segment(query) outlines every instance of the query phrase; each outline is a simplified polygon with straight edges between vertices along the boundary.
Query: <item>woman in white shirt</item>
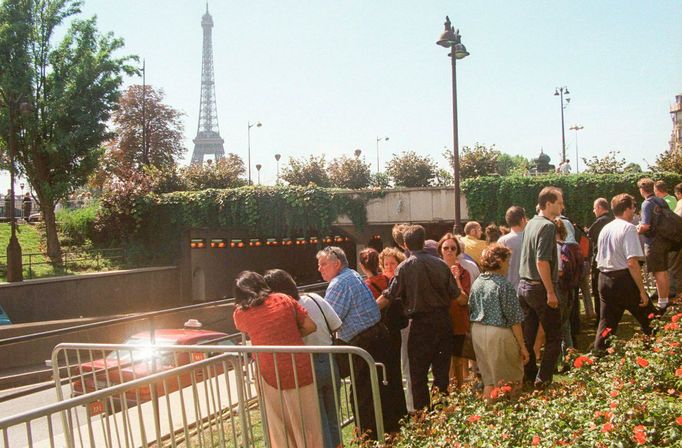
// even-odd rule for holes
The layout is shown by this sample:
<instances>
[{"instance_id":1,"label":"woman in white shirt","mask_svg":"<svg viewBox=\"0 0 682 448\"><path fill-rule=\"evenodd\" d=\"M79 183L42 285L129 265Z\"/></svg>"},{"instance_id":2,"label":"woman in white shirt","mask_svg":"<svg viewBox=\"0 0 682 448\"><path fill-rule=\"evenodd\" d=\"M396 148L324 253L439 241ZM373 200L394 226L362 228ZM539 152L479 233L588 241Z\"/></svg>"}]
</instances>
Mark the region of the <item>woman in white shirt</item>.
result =
<instances>
[{"instance_id":1,"label":"woman in white shirt","mask_svg":"<svg viewBox=\"0 0 682 448\"><path fill-rule=\"evenodd\" d=\"M332 346L331 334L337 331L341 326L341 320L331 306L321 297L317 294L311 293L300 294L293 279L286 271L279 269L267 270L264 276L266 282L273 292L283 293L290 296L301 304L317 327L316 331L303 338L305 345L318 346ZM340 377L332 356L328 354L317 354L313 356L324 442L324 448L334 448L340 446L342 438L337 412L335 397L339 397Z\"/></svg>"}]
</instances>

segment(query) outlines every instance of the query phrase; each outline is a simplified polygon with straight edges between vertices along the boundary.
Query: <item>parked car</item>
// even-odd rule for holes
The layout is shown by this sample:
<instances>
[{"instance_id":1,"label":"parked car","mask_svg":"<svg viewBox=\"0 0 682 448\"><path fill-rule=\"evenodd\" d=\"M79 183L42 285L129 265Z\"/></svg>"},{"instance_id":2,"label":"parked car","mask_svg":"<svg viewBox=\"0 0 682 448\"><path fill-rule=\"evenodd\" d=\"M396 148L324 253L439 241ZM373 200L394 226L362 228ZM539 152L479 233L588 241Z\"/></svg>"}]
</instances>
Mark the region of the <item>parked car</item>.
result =
<instances>
[{"instance_id":1,"label":"parked car","mask_svg":"<svg viewBox=\"0 0 682 448\"><path fill-rule=\"evenodd\" d=\"M206 353L173 352L153 350L114 351L105 357L81 364L72 371L72 376L75 380L72 387L72 396L76 396L113 386L156 373L205 359ZM215 331L184 328L186 329L164 329L154 330L155 345L176 345L233 344L227 339L227 334ZM192 376L188 373L167 378L165 382L159 381L154 385L158 396L176 391L192 384ZM149 385L126 391L125 397L128 407L152 400L152 390ZM151 345L150 332L141 332L133 335L122 344L136 346ZM108 405L100 403L89 411L93 414L104 412ZM222 373L222 366L218 366L214 369L209 369L209 377ZM115 410L119 410L121 397L113 397ZM195 373L195 381L203 380L203 372L200 370Z\"/></svg>"},{"instance_id":2,"label":"parked car","mask_svg":"<svg viewBox=\"0 0 682 448\"><path fill-rule=\"evenodd\" d=\"M0 304L0 325L8 325L12 324L12 323L9 317L4 310Z\"/></svg>"}]
</instances>

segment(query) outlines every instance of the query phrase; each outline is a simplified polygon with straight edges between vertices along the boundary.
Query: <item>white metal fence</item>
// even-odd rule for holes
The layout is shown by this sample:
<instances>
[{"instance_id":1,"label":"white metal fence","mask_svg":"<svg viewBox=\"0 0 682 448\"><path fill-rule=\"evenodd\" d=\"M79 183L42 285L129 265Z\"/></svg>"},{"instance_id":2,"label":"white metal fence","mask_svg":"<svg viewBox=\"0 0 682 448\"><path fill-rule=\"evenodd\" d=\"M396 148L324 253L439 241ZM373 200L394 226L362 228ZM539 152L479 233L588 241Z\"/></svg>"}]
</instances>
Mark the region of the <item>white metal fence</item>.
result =
<instances>
[{"instance_id":1,"label":"white metal fence","mask_svg":"<svg viewBox=\"0 0 682 448\"><path fill-rule=\"evenodd\" d=\"M356 347L346 346L323 347L297 346L202 345L196 346L82 344L60 344L55 348L52 358L58 402L16 416L0 419L0 444L3 448L16 447L197 447L314 446L306 439L298 445L286 435L283 440L271 440L268 436L269 413L262 393L264 385L260 374L261 356L273 356L275 362L289 356L293 363L295 354L305 354L313 362L314 355L331 358L336 354L346 354L353 363L367 363L372 389L372 398L378 439L383 440L383 427L376 365L369 353ZM333 393L339 437L347 443L353 431L341 431L358 413L358 398L352 385L357 379L352 375ZM319 403L305 403L300 406L301 415L296 420L302 433L319 431L314 422L306 422L302 414ZM318 379L313 368L313 384L317 390ZM295 391L301 390L293 368L296 384ZM280 390L279 401L285 400Z\"/></svg>"}]
</instances>

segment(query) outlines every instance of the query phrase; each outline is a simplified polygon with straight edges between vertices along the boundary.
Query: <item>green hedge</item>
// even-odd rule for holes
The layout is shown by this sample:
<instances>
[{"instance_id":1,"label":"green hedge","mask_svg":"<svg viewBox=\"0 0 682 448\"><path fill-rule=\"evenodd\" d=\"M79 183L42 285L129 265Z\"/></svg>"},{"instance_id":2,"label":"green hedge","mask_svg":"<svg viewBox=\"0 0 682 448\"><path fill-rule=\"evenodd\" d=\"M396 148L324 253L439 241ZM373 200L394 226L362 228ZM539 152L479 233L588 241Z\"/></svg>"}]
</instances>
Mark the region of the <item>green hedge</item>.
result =
<instances>
[{"instance_id":1,"label":"green hedge","mask_svg":"<svg viewBox=\"0 0 682 448\"><path fill-rule=\"evenodd\" d=\"M625 173L623 174L587 174L565 175L552 174L543 176L525 177L521 176L491 177L492 176L468 179L462 183L462 190L466 196L469 218L486 223L493 222L504 223L504 213L510 205L519 205L524 207L528 215L534 214L538 194L542 188L552 185L563 189L567 215L583 226L593 222L592 206L595 199L599 197L610 199L617 194L626 192L634 196L638 201L641 199L636 184L639 179L648 175L644 173ZM678 173L659 173L650 176L656 180L665 180L671 191L673 186L682 181L682 175Z\"/></svg>"},{"instance_id":2,"label":"green hedge","mask_svg":"<svg viewBox=\"0 0 682 448\"><path fill-rule=\"evenodd\" d=\"M69 239L71 244L78 245L83 245L87 240L92 240L94 233L94 224L98 212L99 206L98 202L94 202L81 208L71 209L62 209L56 212L56 217L57 225L60 232Z\"/></svg>"}]
</instances>

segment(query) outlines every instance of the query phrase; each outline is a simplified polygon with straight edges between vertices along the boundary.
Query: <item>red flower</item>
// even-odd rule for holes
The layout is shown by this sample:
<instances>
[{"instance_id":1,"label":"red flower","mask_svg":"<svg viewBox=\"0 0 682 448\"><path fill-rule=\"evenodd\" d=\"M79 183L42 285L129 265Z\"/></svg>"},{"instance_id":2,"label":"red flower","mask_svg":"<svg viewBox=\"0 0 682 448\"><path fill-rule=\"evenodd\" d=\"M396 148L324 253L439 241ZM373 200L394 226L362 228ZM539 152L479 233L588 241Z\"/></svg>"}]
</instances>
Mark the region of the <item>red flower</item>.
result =
<instances>
[{"instance_id":1,"label":"red flower","mask_svg":"<svg viewBox=\"0 0 682 448\"><path fill-rule=\"evenodd\" d=\"M614 398L618 396L619 395L619 391L617 390L613 390L612 392L611 390L610 396Z\"/></svg>"},{"instance_id":2,"label":"red flower","mask_svg":"<svg viewBox=\"0 0 682 448\"><path fill-rule=\"evenodd\" d=\"M646 443L647 439L646 434L646 428L642 425L638 425L633 428L633 437L638 445L642 445Z\"/></svg>"},{"instance_id":3,"label":"red flower","mask_svg":"<svg viewBox=\"0 0 682 448\"><path fill-rule=\"evenodd\" d=\"M574 363L574 367L577 368L581 368L584 364L591 365L593 364L593 360L590 358L586 356L580 356L575 359Z\"/></svg>"},{"instance_id":4,"label":"red flower","mask_svg":"<svg viewBox=\"0 0 682 448\"><path fill-rule=\"evenodd\" d=\"M477 422L482 418L478 415L472 415L468 417L467 420L470 423L475 423Z\"/></svg>"},{"instance_id":5,"label":"red flower","mask_svg":"<svg viewBox=\"0 0 682 448\"><path fill-rule=\"evenodd\" d=\"M682 426L682 416L676 418L676 422L677 424Z\"/></svg>"},{"instance_id":6,"label":"red flower","mask_svg":"<svg viewBox=\"0 0 682 448\"><path fill-rule=\"evenodd\" d=\"M674 330L678 330L679 328L679 326L677 322L671 322L673 323L669 323L664 326L664 330L669 331Z\"/></svg>"},{"instance_id":7,"label":"red flower","mask_svg":"<svg viewBox=\"0 0 682 448\"><path fill-rule=\"evenodd\" d=\"M612 423L608 422L603 425L601 431L603 433L605 433L613 431L615 428L615 427Z\"/></svg>"},{"instance_id":8,"label":"red flower","mask_svg":"<svg viewBox=\"0 0 682 448\"><path fill-rule=\"evenodd\" d=\"M512 387L508 385L503 385L505 386L501 386L500 390L504 393L508 393L511 392L512 388Z\"/></svg>"},{"instance_id":9,"label":"red flower","mask_svg":"<svg viewBox=\"0 0 682 448\"><path fill-rule=\"evenodd\" d=\"M675 376L680 377L682 377L682 367L675 369Z\"/></svg>"},{"instance_id":10,"label":"red flower","mask_svg":"<svg viewBox=\"0 0 682 448\"><path fill-rule=\"evenodd\" d=\"M677 347L680 345L678 341L673 341L668 344L672 347L676 348Z\"/></svg>"},{"instance_id":11,"label":"red flower","mask_svg":"<svg viewBox=\"0 0 682 448\"><path fill-rule=\"evenodd\" d=\"M639 366L645 368L649 366L649 362L645 359L641 357L637 357L636 362Z\"/></svg>"},{"instance_id":12,"label":"red flower","mask_svg":"<svg viewBox=\"0 0 682 448\"><path fill-rule=\"evenodd\" d=\"M538 435L534 435L531 442L532 446L536 446L539 445L540 441L540 437Z\"/></svg>"},{"instance_id":13,"label":"red flower","mask_svg":"<svg viewBox=\"0 0 682 448\"><path fill-rule=\"evenodd\" d=\"M602 331L601 335L604 339L605 338L612 332L612 329L609 327L607 327Z\"/></svg>"},{"instance_id":14,"label":"red flower","mask_svg":"<svg viewBox=\"0 0 682 448\"><path fill-rule=\"evenodd\" d=\"M655 318L655 314L654 313L650 313L647 317L649 318L647 319L651 319L650 320Z\"/></svg>"},{"instance_id":15,"label":"red flower","mask_svg":"<svg viewBox=\"0 0 682 448\"><path fill-rule=\"evenodd\" d=\"M611 402L610 404L610 408L613 409L615 409L617 406L617 402Z\"/></svg>"},{"instance_id":16,"label":"red flower","mask_svg":"<svg viewBox=\"0 0 682 448\"><path fill-rule=\"evenodd\" d=\"M498 398L500 393L500 389L496 387L492 389L490 393L490 398L495 399L497 399Z\"/></svg>"},{"instance_id":17,"label":"red flower","mask_svg":"<svg viewBox=\"0 0 682 448\"><path fill-rule=\"evenodd\" d=\"M671 321L676 323L677 322L679 321L682 316L682 313L679 313L673 316L672 315Z\"/></svg>"}]
</instances>

